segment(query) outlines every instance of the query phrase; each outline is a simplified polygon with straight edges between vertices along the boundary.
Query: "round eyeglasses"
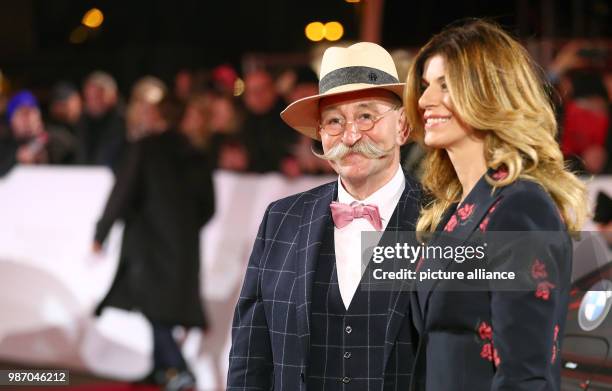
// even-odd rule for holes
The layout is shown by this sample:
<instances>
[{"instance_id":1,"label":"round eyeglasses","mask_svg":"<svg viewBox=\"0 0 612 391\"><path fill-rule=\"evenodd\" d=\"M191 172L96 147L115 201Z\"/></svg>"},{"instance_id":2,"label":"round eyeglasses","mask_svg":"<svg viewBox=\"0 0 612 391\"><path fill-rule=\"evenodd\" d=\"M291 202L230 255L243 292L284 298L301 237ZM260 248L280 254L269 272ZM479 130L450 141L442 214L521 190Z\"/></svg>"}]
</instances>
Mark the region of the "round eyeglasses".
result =
<instances>
[{"instance_id":1,"label":"round eyeglasses","mask_svg":"<svg viewBox=\"0 0 612 391\"><path fill-rule=\"evenodd\" d=\"M394 106L385 112L375 116L369 113L360 114L358 118L353 121L347 121L342 117L334 117L327 119L319 124L319 129L326 134L330 136L337 136L343 133L346 129L348 124L354 124L357 130L361 132L367 132L374 128L377 122L389 113L396 110L402 106Z\"/></svg>"}]
</instances>

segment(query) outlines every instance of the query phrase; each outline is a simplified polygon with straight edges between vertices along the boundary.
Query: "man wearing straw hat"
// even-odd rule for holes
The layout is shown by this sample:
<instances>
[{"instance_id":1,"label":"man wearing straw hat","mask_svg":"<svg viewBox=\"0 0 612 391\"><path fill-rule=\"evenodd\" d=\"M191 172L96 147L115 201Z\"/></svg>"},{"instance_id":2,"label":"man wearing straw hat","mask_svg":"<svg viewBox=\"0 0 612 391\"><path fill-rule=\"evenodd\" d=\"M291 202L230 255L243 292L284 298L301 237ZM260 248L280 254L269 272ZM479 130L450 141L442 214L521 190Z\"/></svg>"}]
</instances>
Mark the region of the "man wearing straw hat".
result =
<instances>
[{"instance_id":1,"label":"man wearing straw hat","mask_svg":"<svg viewBox=\"0 0 612 391\"><path fill-rule=\"evenodd\" d=\"M404 174L400 166L400 147L408 139L408 129L401 103L403 84L399 82L395 66L389 53L376 44L363 42L346 48L334 47L327 49L322 59L318 94L292 103L281 114L284 121L298 131L320 142L323 151L312 152L329 162L339 176L337 181L274 202L267 208L256 239L235 313L228 376L228 390L361 390L408 389L413 362L407 292L364 289L361 259L361 232L368 231L394 232L414 230L419 209L421 192L417 182Z\"/></svg>"}]
</instances>

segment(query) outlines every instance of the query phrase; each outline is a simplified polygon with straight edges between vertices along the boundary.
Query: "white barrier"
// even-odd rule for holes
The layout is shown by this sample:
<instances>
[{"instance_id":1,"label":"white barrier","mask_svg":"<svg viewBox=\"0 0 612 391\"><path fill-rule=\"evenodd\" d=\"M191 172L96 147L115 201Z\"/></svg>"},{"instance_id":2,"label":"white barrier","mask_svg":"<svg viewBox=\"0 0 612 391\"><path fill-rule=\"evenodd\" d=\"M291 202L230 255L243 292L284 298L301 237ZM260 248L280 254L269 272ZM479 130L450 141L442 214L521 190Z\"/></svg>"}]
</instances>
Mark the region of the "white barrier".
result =
<instances>
[{"instance_id":1,"label":"white barrier","mask_svg":"<svg viewBox=\"0 0 612 391\"><path fill-rule=\"evenodd\" d=\"M113 183L112 174L104 168L40 167L18 167L0 181L0 360L36 365L47 365L85 370L100 375L124 379L135 379L145 375L150 367L151 340L149 327L143 318L133 314L114 312L96 319L90 314L110 287L118 263L122 226L118 223L112 230L102 254L94 255L91 250L95 224L102 211ZM217 384L223 384L226 371L232 315L251 247L266 206L273 200L314 187L334 178L310 177L288 180L277 174L243 175L217 171L214 178L216 195L216 213L202 232L202 282L203 294L212 323L211 333L204 338L195 333L187 336L183 349L198 375L200 389L215 389Z\"/></svg>"}]
</instances>

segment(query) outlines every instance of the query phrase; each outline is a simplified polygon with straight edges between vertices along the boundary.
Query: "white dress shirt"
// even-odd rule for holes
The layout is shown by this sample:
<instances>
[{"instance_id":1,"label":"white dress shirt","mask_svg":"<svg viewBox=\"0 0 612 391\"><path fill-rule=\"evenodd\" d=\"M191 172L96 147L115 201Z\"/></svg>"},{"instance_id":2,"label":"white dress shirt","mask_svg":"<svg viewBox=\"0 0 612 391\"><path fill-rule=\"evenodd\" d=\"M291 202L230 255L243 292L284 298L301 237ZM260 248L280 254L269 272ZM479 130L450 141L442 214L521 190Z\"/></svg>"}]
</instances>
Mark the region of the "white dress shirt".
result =
<instances>
[{"instance_id":1,"label":"white dress shirt","mask_svg":"<svg viewBox=\"0 0 612 391\"><path fill-rule=\"evenodd\" d=\"M361 253L361 231L375 231L374 227L364 218L359 218L342 228L334 227L335 252L337 273L340 293L346 309L348 309L362 276ZM384 232L405 188L405 177L399 164L393 178L382 187L365 199L360 201L352 197L344 188L339 177L338 181L338 202L348 204L355 201L365 204L372 204L378 206Z\"/></svg>"}]
</instances>

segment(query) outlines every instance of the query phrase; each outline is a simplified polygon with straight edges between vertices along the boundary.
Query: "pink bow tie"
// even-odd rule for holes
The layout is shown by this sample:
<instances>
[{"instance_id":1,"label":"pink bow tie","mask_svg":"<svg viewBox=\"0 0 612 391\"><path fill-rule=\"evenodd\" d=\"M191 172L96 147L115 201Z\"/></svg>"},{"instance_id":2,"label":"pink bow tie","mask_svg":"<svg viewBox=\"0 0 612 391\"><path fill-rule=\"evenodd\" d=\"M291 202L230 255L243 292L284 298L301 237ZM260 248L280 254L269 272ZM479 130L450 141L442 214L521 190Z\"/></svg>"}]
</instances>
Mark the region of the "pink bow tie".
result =
<instances>
[{"instance_id":1,"label":"pink bow tie","mask_svg":"<svg viewBox=\"0 0 612 391\"><path fill-rule=\"evenodd\" d=\"M382 229L382 223L378 207L375 205L365 205L355 201L349 205L333 201L330 205L332 216L334 223L337 228L342 228L349 224L356 218L365 218L376 230L381 231Z\"/></svg>"}]
</instances>

